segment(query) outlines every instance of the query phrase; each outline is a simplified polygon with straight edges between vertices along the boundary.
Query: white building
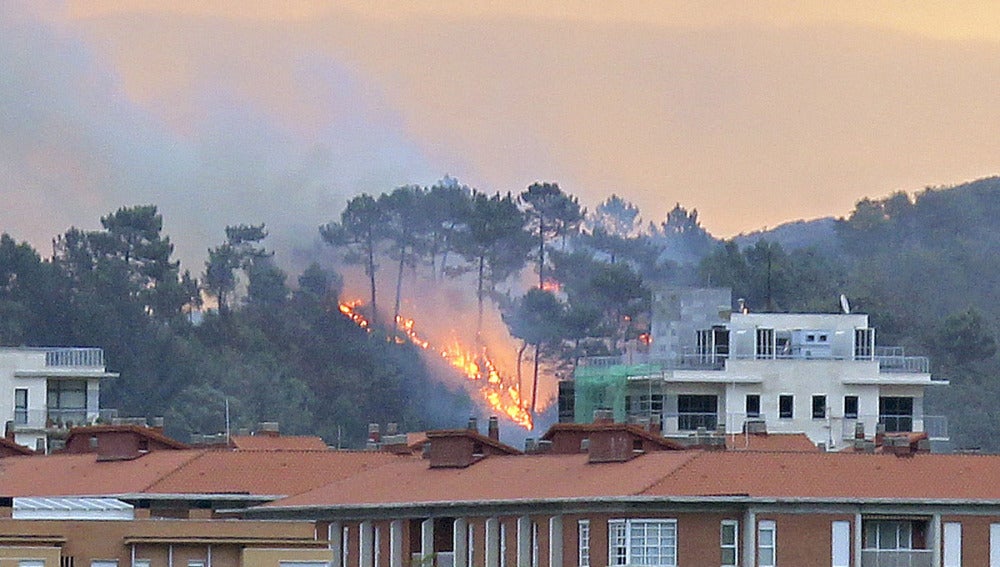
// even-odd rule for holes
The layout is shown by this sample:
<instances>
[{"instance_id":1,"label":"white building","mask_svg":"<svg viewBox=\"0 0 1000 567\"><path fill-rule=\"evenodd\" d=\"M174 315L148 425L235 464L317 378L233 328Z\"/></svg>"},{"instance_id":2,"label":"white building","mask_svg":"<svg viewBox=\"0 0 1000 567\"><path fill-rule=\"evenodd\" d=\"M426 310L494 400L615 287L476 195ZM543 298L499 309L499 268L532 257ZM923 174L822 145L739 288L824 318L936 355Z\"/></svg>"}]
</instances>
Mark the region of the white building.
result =
<instances>
[{"instance_id":1,"label":"white building","mask_svg":"<svg viewBox=\"0 0 1000 567\"><path fill-rule=\"evenodd\" d=\"M0 395L5 402L0 403L0 420L6 431L12 432L15 442L36 449L47 449L49 436L73 426L95 423L99 416L100 380L117 377L118 373L106 372L104 361L103 350L98 348L0 348Z\"/></svg>"},{"instance_id":2,"label":"white building","mask_svg":"<svg viewBox=\"0 0 1000 567\"><path fill-rule=\"evenodd\" d=\"M774 433L805 433L815 443L837 450L851 445L860 426L869 440L880 426L887 432L927 432L931 440L947 440L947 426L944 417L923 415L924 389L949 383L931 378L927 357L906 356L901 348L876 346L876 333L865 314L805 314L732 312L729 290L671 289L657 293L654 303L651 346L647 365L621 365L617 359L588 360L577 370L574 399L576 421L589 421L587 414L599 406L613 410L617 419L652 419L660 422L664 436L686 436L701 429L735 434L749 429Z\"/></svg>"}]
</instances>

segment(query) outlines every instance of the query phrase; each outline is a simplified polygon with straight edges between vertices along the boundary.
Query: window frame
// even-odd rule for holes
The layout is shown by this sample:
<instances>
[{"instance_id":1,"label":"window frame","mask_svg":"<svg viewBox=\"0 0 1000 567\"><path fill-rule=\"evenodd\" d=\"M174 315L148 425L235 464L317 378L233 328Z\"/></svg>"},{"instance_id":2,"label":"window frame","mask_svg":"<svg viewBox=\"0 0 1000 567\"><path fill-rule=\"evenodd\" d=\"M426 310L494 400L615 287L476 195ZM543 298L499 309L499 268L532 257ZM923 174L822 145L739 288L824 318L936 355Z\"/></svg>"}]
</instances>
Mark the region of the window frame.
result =
<instances>
[{"instance_id":1,"label":"window frame","mask_svg":"<svg viewBox=\"0 0 1000 567\"><path fill-rule=\"evenodd\" d=\"M720 563L721 567L738 567L740 558L739 555L739 520L723 520L720 524ZM731 528L732 532L732 543L726 543L726 534L727 528ZM730 562L726 562L726 551L732 549L732 558Z\"/></svg>"},{"instance_id":2,"label":"window frame","mask_svg":"<svg viewBox=\"0 0 1000 567\"><path fill-rule=\"evenodd\" d=\"M759 418L761 415L760 406L761 408L761 398L760 394L745 394L745 412L747 418ZM751 411L751 400L754 399L755 410Z\"/></svg>"},{"instance_id":3,"label":"window frame","mask_svg":"<svg viewBox=\"0 0 1000 567\"><path fill-rule=\"evenodd\" d=\"M580 519L577 524L578 530L578 563L578 567L590 567L590 519Z\"/></svg>"},{"instance_id":4,"label":"window frame","mask_svg":"<svg viewBox=\"0 0 1000 567\"><path fill-rule=\"evenodd\" d=\"M772 520L762 520L758 522L757 533L757 563L758 567L776 567L777 561L776 522ZM770 534L770 543L765 545L762 536L765 532ZM766 550L770 551L770 561L765 562L762 552Z\"/></svg>"},{"instance_id":5,"label":"window frame","mask_svg":"<svg viewBox=\"0 0 1000 567\"><path fill-rule=\"evenodd\" d=\"M845 395L843 402L843 414L845 419L858 419L859 413L859 396L855 395ZM853 411L848 411L848 403L850 400L853 404Z\"/></svg>"},{"instance_id":6,"label":"window frame","mask_svg":"<svg viewBox=\"0 0 1000 567\"><path fill-rule=\"evenodd\" d=\"M811 398L811 411L812 419L827 419L828 415L827 408L827 395L823 394L814 394ZM820 402L820 406L817 406L817 402Z\"/></svg>"},{"instance_id":7,"label":"window frame","mask_svg":"<svg viewBox=\"0 0 1000 567\"><path fill-rule=\"evenodd\" d=\"M677 520L672 518L635 518L633 519L614 519L608 521L608 566L627 565L657 565L663 567L678 567L678 535ZM644 557L636 557L637 552L657 549L656 555L665 548L667 557L660 557L659 563L642 563ZM649 545L648 541L652 534L646 533L652 528L656 528L655 540L658 545ZM673 541L665 545L660 542L666 537ZM640 528L643 532L641 542L637 533ZM638 553L643 556L647 553ZM662 533L665 528L667 533Z\"/></svg>"},{"instance_id":8,"label":"window frame","mask_svg":"<svg viewBox=\"0 0 1000 567\"><path fill-rule=\"evenodd\" d=\"M794 395L790 394L782 394L778 396L778 415L779 419L794 419ZM788 408L783 407L787 399Z\"/></svg>"}]
</instances>

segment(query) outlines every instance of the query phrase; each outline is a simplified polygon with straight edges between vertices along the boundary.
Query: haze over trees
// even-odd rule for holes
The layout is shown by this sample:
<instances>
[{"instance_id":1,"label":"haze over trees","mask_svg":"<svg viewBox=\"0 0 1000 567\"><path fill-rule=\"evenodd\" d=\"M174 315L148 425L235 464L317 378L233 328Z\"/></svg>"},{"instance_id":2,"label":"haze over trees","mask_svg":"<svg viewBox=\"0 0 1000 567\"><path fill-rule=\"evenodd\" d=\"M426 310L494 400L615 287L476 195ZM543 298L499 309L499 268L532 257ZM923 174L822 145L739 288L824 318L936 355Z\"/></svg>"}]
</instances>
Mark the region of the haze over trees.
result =
<instances>
[{"instance_id":1,"label":"haze over trees","mask_svg":"<svg viewBox=\"0 0 1000 567\"><path fill-rule=\"evenodd\" d=\"M702 227L697 213L678 204L660 221L645 220L636 206L614 194L589 212L554 182L539 182L518 193L483 193L447 178L430 187L407 186L353 198L317 232L344 266L357 265L365 274L372 333L361 329L338 309L342 275L315 262L299 274L285 274L283 260L267 250L267 227L248 223L220 228L219 244L210 248L199 279L172 258L173 247L155 205L124 207L103 217L97 232L72 228L55 237L52 256L46 258L11 234L0 235L0 343L7 345L99 346L106 350L109 367L123 376L108 383L101 403L130 415L167 415L171 434L220 431L227 400L236 426L277 419L288 432L322 434L330 443L360 444L368 421L396 421L411 429L457 425L474 410L468 397L433 380L413 344L396 338L401 303L415 292L415 284L470 277L479 311L488 303L498 307L518 344L518 375L523 391L536 390L539 371L568 376L580 356L616 354L641 344L648 331L651 289L663 285L726 285L753 310L839 312L839 294L847 294L855 312L869 313L880 344L905 346L908 354L929 354L936 374L951 379L953 386L930 392L924 411L949 415L956 445L1000 450L1000 388L996 338L1000 307L994 296L1000 282L1000 179L986 179L961 186L862 200L846 218L822 223L822 245L786 247L763 232L755 241L717 241ZM796 241L809 242L810 222L796 226ZM520 362L531 364L530 384ZM392 290L379 290L379 282L392 282Z\"/></svg>"}]
</instances>

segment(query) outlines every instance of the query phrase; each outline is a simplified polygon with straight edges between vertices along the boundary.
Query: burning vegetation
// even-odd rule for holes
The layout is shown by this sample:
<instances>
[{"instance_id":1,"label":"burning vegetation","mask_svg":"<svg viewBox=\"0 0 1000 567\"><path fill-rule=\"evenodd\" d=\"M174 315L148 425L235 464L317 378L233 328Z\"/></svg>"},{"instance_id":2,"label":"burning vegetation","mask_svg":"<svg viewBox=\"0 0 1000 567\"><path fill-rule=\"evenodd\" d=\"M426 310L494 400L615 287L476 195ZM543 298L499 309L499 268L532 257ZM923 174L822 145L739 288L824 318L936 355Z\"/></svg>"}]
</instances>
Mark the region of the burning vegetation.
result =
<instances>
[{"instance_id":1,"label":"burning vegetation","mask_svg":"<svg viewBox=\"0 0 1000 567\"><path fill-rule=\"evenodd\" d=\"M418 335L414 319L396 316L396 342L409 342L429 353L435 353L452 368L457 370L478 395L480 400L492 410L501 414L516 424L529 430L533 429L533 418L527 401L521 395L521 386L516 378L501 370L486 345L470 346L462 341L453 329L451 337L441 345L432 343ZM363 312L364 304L359 299L340 303L339 310L361 328L371 331L371 324Z\"/></svg>"}]
</instances>

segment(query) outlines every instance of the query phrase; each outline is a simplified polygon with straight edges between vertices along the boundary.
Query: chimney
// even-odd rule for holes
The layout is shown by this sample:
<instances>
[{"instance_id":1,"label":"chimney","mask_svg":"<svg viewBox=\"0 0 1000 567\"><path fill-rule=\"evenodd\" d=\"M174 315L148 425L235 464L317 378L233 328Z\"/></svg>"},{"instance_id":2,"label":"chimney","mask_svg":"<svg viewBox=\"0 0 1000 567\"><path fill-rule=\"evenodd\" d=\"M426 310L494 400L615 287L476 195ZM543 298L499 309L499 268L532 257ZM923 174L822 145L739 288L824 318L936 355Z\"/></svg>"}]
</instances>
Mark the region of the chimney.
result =
<instances>
[{"instance_id":1,"label":"chimney","mask_svg":"<svg viewBox=\"0 0 1000 567\"><path fill-rule=\"evenodd\" d=\"M368 438L367 443L370 449L378 448L377 447L381 441L380 427L378 423L370 423L368 426Z\"/></svg>"},{"instance_id":2,"label":"chimney","mask_svg":"<svg viewBox=\"0 0 1000 567\"><path fill-rule=\"evenodd\" d=\"M499 426L498 417L494 416L490 416L488 424L488 437L495 441L499 441Z\"/></svg>"},{"instance_id":3,"label":"chimney","mask_svg":"<svg viewBox=\"0 0 1000 567\"><path fill-rule=\"evenodd\" d=\"M885 434L885 423L879 423L876 425L875 444L877 446L882 446L884 442Z\"/></svg>"},{"instance_id":4,"label":"chimney","mask_svg":"<svg viewBox=\"0 0 1000 567\"><path fill-rule=\"evenodd\" d=\"M163 433L165 422L164 416L152 417L152 423L151 428L155 430L160 433Z\"/></svg>"},{"instance_id":5,"label":"chimney","mask_svg":"<svg viewBox=\"0 0 1000 567\"><path fill-rule=\"evenodd\" d=\"M654 435L661 436L662 432L662 418L660 414L656 413L651 415L649 426L649 432Z\"/></svg>"},{"instance_id":6,"label":"chimney","mask_svg":"<svg viewBox=\"0 0 1000 567\"><path fill-rule=\"evenodd\" d=\"M392 436L398 434L398 424L395 422L388 422L386 425L386 436Z\"/></svg>"},{"instance_id":7,"label":"chimney","mask_svg":"<svg viewBox=\"0 0 1000 567\"><path fill-rule=\"evenodd\" d=\"M588 458L588 463L626 462L635 456L632 438L624 428L619 430L611 429L604 429L592 432L589 437Z\"/></svg>"},{"instance_id":8,"label":"chimney","mask_svg":"<svg viewBox=\"0 0 1000 567\"><path fill-rule=\"evenodd\" d=\"M277 437L279 436L279 422L260 422L258 428L257 434L262 436Z\"/></svg>"},{"instance_id":9,"label":"chimney","mask_svg":"<svg viewBox=\"0 0 1000 567\"><path fill-rule=\"evenodd\" d=\"M859 421L855 423L855 427L854 438L863 440L865 437L865 426L863 421Z\"/></svg>"},{"instance_id":10,"label":"chimney","mask_svg":"<svg viewBox=\"0 0 1000 567\"><path fill-rule=\"evenodd\" d=\"M5 428L4 435L5 439L10 441L14 441L15 436L12 419L5 422Z\"/></svg>"},{"instance_id":11,"label":"chimney","mask_svg":"<svg viewBox=\"0 0 1000 567\"><path fill-rule=\"evenodd\" d=\"M469 418L467 428L470 432L471 431L478 433L478 422L477 418L473 416Z\"/></svg>"}]
</instances>

